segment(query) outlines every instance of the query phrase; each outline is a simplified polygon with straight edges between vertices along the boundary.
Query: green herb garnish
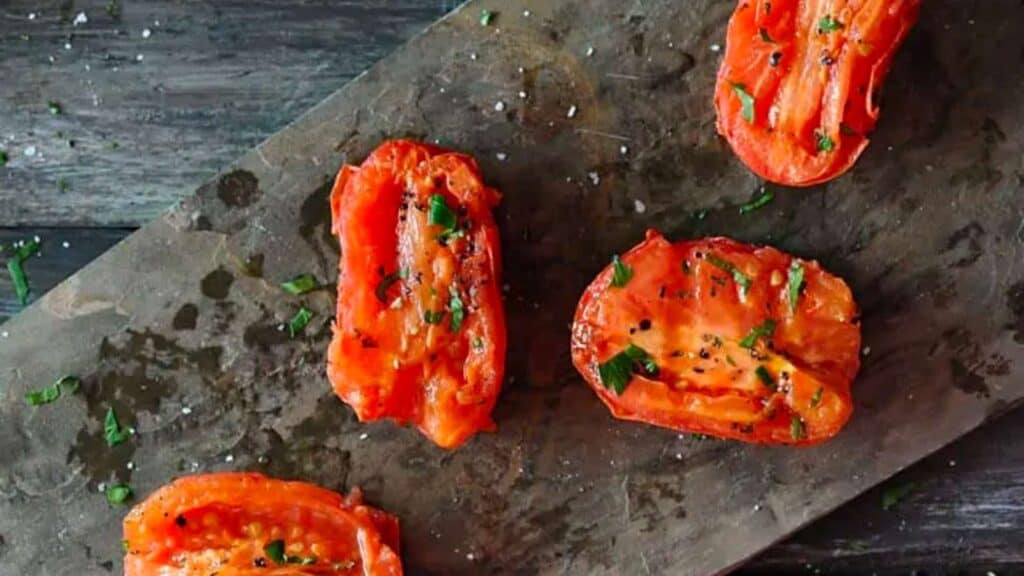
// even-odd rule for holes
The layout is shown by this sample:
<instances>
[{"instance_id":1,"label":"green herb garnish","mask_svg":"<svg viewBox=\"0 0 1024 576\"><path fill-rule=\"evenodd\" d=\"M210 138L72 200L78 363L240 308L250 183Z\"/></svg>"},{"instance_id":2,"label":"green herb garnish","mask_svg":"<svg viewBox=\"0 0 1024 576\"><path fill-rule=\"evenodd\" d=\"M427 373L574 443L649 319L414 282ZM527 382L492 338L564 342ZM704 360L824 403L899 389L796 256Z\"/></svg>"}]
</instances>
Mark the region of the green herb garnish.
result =
<instances>
[{"instance_id":1,"label":"green herb garnish","mask_svg":"<svg viewBox=\"0 0 1024 576\"><path fill-rule=\"evenodd\" d=\"M744 84L732 82L731 85L734 91L741 102L742 106L741 111L742 117L749 123L754 123L755 107L755 99L746 89Z\"/></svg>"},{"instance_id":2,"label":"green herb garnish","mask_svg":"<svg viewBox=\"0 0 1024 576\"><path fill-rule=\"evenodd\" d=\"M0 167L2 167L6 165L9 159L9 157L6 151L1 149L0 150Z\"/></svg>"},{"instance_id":3,"label":"green herb garnish","mask_svg":"<svg viewBox=\"0 0 1024 576\"><path fill-rule=\"evenodd\" d=\"M282 289L293 295L301 295L311 291L318 287L318 283L315 277L307 273L303 273L281 284Z\"/></svg>"},{"instance_id":4,"label":"green herb garnish","mask_svg":"<svg viewBox=\"0 0 1024 576\"><path fill-rule=\"evenodd\" d=\"M740 341L739 345L744 348L749 349L753 348L759 338L771 339L774 333L777 324L774 319L768 318L760 325L755 327Z\"/></svg>"},{"instance_id":5,"label":"green herb garnish","mask_svg":"<svg viewBox=\"0 0 1024 576\"><path fill-rule=\"evenodd\" d=\"M881 500L882 508L887 511L893 507L909 495L911 491L915 488L915 484L911 482L891 486L887 486L883 491Z\"/></svg>"},{"instance_id":6,"label":"green herb garnish","mask_svg":"<svg viewBox=\"0 0 1024 576\"><path fill-rule=\"evenodd\" d=\"M291 338L295 338L300 333L304 330L314 315L313 312L304 306L302 306L296 314L289 320L288 325L289 333Z\"/></svg>"},{"instance_id":7,"label":"green herb garnish","mask_svg":"<svg viewBox=\"0 0 1024 576\"><path fill-rule=\"evenodd\" d=\"M818 24L818 30L819 34L822 34L839 30L845 26L841 22L829 15L827 15L821 19Z\"/></svg>"},{"instance_id":8,"label":"green herb garnish","mask_svg":"<svg viewBox=\"0 0 1024 576\"><path fill-rule=\"evenodd\" d=\"M315 564L317 560L316 556L307 556L305 557L285 555L285 545L283 540L278 539L267 543L264 548L264 553L276 564L281 565L288 564L311 565Z\"/></svg>"},{"instance_id":9,"label":"green herb garnish","mask_svg":"<svg viewBox=\"0 0 1024 576\"><path fill-rule=\"evenodd\" d=\"M752 280L738 269L735 265L714 255L710 254L706 257L709 263L729 273L740 288L740 292L741 296L745 296L752 284Z\"/></svg>"},{"instance_id":10,"label":"green herb garnish","mask_svg":"<svg viewBox=\"0 0 1024 576\"><path fill-rule=\"evenodd\" d=\"M112 447L120 444L130 436L130 431L121 427L120 423L113 408L109 406L104 421L104 436L108 446Z\"/></svg>"},{"instance_id":11,"label":"green herb garnish","mask_svg":"<svg viewBox=\"0 0 1024 576\"><path fill-rule=\"evenodd\" d=\"M759 30L759 33L762 40L767 43L775 43L765 28L761 27Z\"/></svg>"},{"instance_id":12,"label":"green herb garnish","mask_svg":"<svg viewBox=\"0 0 1024 576\"><path fill-rule=\"evenodd\" d=\"M449 289L450 296L449 303L449 308L451 312L450 325L450 329L453 333L459 331L466 315L464 304L460 297L457 289L453 285Z\"/></svg>"},{"instance_id":13,"label":"green herb garnish","mask_svg":"<svg viewBox=\"0 0 1024 576\"><path fill-rule=\"evenodd\" d=\"M14 253L8 261L7 266L17 296L20 304L24 306L28 301L28 296L30 292L27 275L24 270L23 263L30 257L39 251L40 243L33 239L24 243L20 246L16 248Z\"/></svg>"},{"instance_id":14,"label":"green herb garnish","mask_svg":"<svg viewBox=\"0 0 1024 576\"><path fill-rule=\"evenodd\" d=\"M130 551L130 545L129 540L125 539L121 540L122 545L123 553L128 554Z\"/></svg>"},{"instance_id":15,"label":"green herb garnish","mask_svg":"<svg viewBox=\"0 0 1024 576\"><path fill-rule=\"evenodd\" d=\"M622 394L639 367L641 372L650 376L656 376L659 372L658 366L645 350L631 343L625 350L617 354L607 361L599 365L599 376L604 387L612 390L618 395Z\"/></svg>"},{"instance_id":16,"label":"green herb garnish","mask_svg":"<svg viewBox=\"0 0 1024 576\"><path fill-rule=\"evenodd\" d=\"M747 214L763 207L772 202L774 198L774 193L763 188L761 188L759 196L744 205L740 206L739 211L741 215Z\"/></svg>"},{"instance_id":17,"label":"green herb garnish","mask_svg":"<svg viewBox=\"0 0 1024 576\"><path fill-rule=\"evenodd\" d=\"M789 268L788 273L787 293L790 306L792 311L796 311L799 300L805 281L805 277L804 269L798 260L794 260Z\"/></svg>"},{"instance_id":18,"label":"green herb garnish","mask_svg":"<svg viewBox=\"0 0 1024 576\"><path fill-rule=\"evenodd\" d=\"M734 366L736 366L736 362L734 360L731 356L732 355L726 355L726 361L729 365Z\"/></svg>"},{"instance_id":19,"label":"green herb garnish","mask_svg":"<svg viewBox=\"0 0 1024 576\"><path fill-rule=\"evenodd\" d=\"M387 292L393 284L397 283L398 281L407 277L407 271L403 269L398 270L383 277L375 289L375 294L378 300L384 304L388 304Z\"/></svg>"},{"instance_id":20,"label":"green herb garnish","mask_svg":"<svg viewBox=\"0 0 1024 576\"><path fill-rule=\"evenodd\" d=\"M40 390L27 393L25 397L26 401L29 405L36 406L47 404L56 400L64 393L72 394L79 388L80 382L78 378L73 376L64 376L50 385Z\"/></svg>"},{"instance_id":21,"label":"green herb garnish","mask_svg":"<svg viewBox=\"0 0 1024 576\"><path fill-rule=\"evenodd\" d=\"M804 423L800 417L794 414L791 419L791 436L793 440L800 440L806 437L806 432Z\"/></svg>"},{"instance_id":22,"label":"green herb garnish","mask_svg":"<svg viewBox=\"0 0 1024 576\"><path fill-rule=\"evenodd\" d=\"M428 223L432 225L442 226L448 233L454 233L457 226L457 217L455 213L448 205L443 195L439 194L434 194L429 198Z\"/></svg>"},{"instance_id":23,"label":"green herb garnish","mask_svg":"<svg viewBox=\"0 0 1024 576\"><path fill-rule=\"evenodd\" d=\"M474 337L471 342L472 346L475 351L482 351L484 348L484 343L482 338L478 337Z\"/></svg>"},{"instance_id":24,"label":"green herb garnish","mask_svg":"<svg viewBox=\"0 0 1024 576\"><path fill-rule=\"evenodd\" d=\"M61 105L57 101L51 100L46 104L51 115L58 115L62 114L63 110Z\"/></svg>"},{"instance_id":25,"label":"green herb garnish","mask_svg":"<svg viewBox=\"0 0 1024 576\"><path fill-rule=\"evenodd\" d=\"M482 26L489 26L494 19L495 13L491 11L486 9L482 9L481 12L479 21Z\"/></svg>"},{"instance_id":26,"label":"green herb garnish","mask_svg":"<svg viewBox=\"0 0 1024 576\"><path fill-rule=\"evenodd\" d=\"M819 387L811 398L810 407L814 408L818 406L822 400L823 392L824 391L823 387Z\"/></svg>"},{"instance_id":27,"label":"green herb garnish","mask_svg":"<svg viewBox=\"0 0 1024 576\"><path fill-rule=\"evenodd\" d=\"M755 374L761 381L764 386L773 391L777 391L777 385L774 379L768 370L763 366L758 366L755 370Z\"/></svg>"},{"instance_id":28,"label":"green herb garnish","mask_svg":"<svg viewBox=\"0 0 1024 576\"><path fill-rule=\"evenodd\" d=\"M832 152L835 148L835 143L828 135L823 132L817 131L815 134L817 149L824 152Z\"/></svg>"},{"instance_id":29,"label":"green herb garnish","mask_svg":"<svg viewBox=\"0 0 1024 576\"><path fill-rule=\"evenodd\" d=\"M436 325L440 324L443 319L445 315L445 311L438 311L426 310L424 313L424 320L427 324L432 325Z\"/></svg>"},{"instance_id":30,"label":"green herb garnish","mask_svg":"<svg viewBox=\"0 0 1024 576\"><path fill-rule=\"evenodd\" d=\"M286 562L284 541L279 539L278 540L274 540L266 544L264 548L264 553L274 562L280 565Z\"/></svg>"},{"instance_id":31,"label":"green herb garnish","mask_svg":"<svg viewBox=\"0 0 1024 576\"><path fill-rule=\"evenodd\" d=\"M112 506L116 506L121 505L128 501L132 496L133 492L130 486L123 484L114 484L106 488L105 493L108 503Z\"/></svg>"},{"instance_id":32,"label":"green herb garnish","mask_svg":"<svg viewBox=\"0 0 1024 576\"><path fill-rule=\"evenodd\" d=\"M629 266L623 263L618 255L614 255L612 260L613 268L613 276L611 282L611 286L618 287L624 287L631 279L634 273L633 269Z\"/></svg>"}]
</instances>

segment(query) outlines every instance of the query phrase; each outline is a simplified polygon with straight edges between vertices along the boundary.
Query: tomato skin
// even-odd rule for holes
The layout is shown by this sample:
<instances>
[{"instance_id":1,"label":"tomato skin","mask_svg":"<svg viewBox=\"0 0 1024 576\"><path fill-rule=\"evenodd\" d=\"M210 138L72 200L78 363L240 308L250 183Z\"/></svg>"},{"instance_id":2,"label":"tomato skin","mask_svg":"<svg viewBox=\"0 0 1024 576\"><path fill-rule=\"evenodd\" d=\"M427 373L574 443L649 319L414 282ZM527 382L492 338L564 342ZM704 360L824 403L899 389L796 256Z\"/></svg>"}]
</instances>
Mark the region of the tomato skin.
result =
<instances>
[{"instance_id":1,"label":"tomato skin","mask_svg":"<svg viewBox=\"0 0 1024 576\"><path fill-rule=\"evenodd\" d=\"M411 422L440 447L456 448L478 431L495 428L490 415L500 392L505 363L506 333L501 290L500 238L491 210L500 200L500 193L484 185L478 166L471 157L410 141L390 141L379 146L360 167L344 166L339 173L330 197L335 232L340 242L337 319L328 355L328 374L337 395L353 408L361 422L389 418L401 423ZM444 238L444 227L431 223L433 203L438 194L457 217L457 234ZM464 317L457 322L456 299L464 309Z\"/></svg>"},{"instance_id":2,"label":"tomato skin","mask_svg":"<svg viewBox=\"0 0 1024 576\"><path fill-rule=\"evenodd\" d=\"M850 386L859 368L860 333L856 306L848 286L813 262L799 261L771 247L755 248L723 237L671 243L652 229L643 241L620 258L634 275L623 287L611 286L615 268L611 264L597 276L581 297L573 323L571 348L574 365L617 419L640 421L675 430L759 443L805 445L817 444L837 434L853 412ZM644 349L659 367L656 375L635 372L621 395L603 385L599 367L632 344ZM792 308L788 289L790 268L794 263L804 271L796 308ZM776 323L772 332L747 348L740 344L769 319ZM751 282L745 292L735 278L719 265L725 261ZM773 392L757 374L763 368L778 388ZM794 419L800 419L800 435L794 433Z\"/></svg>"},{"instance_id":3,"label":"tomato skin","mask_svg":"<svg viewBox=\"0 0 1024 576\"><path fill-rule=\"evenodd\" d=\"M358 490L346 497L311 484L271 479L256 473L216 473L181 478L159 489L132 510L124 520L125 558L125 576L205 576L214 572L221 575L326 575L401 576L398 520L391 515L362 504ZM314 554L318 559L311 565L277 564L263 552L267 543L277 539L284 540L288 553L298 555ZM310 540L314 541L298 552L293 546Z\"/></svg>"},{"instance_id":4,"label":"tomato skin","mask_svg":"<svg viewBox=\"0 0 1024 576\"><path fill-rule=\"evenodd\" d=\"M765 179L785 185L808 186L831 180L850 169L868 144L868 136L880 115L875 98L889 69L894 54L916 21L921 0L740 0L728 26L725 55L718 74L715 96L718 132L727 139L737 156L754 172ZM755 99L753 123L744 118L743 106L734 86L741 85ZM834 145L831 151L819 150L819 136L825 136ZM819 32L820 24L831 17L833 31Z\"/></svg>"}]
</instances>

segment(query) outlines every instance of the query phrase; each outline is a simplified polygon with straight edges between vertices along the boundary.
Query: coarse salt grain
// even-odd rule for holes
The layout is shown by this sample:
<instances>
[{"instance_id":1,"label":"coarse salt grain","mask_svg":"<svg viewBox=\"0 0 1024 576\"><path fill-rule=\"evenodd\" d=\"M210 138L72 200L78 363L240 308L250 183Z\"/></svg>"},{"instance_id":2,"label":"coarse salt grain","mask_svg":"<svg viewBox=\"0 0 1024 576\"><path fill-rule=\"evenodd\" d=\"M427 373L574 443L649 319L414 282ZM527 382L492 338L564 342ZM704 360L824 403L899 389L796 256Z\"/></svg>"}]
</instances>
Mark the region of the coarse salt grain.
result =
<instances>
[{"instance_id":1,"label":"coarse salt grain","mask_svg":"<svg viewBox=\"0 0 1024 576\"><path fill-rule=\"evenodd\" d=\"M625 155L627 154L629 150L628 146L624 145L622 145L619 150L620 154Z\"/></svg>"},{"instance_id":2,"label":"coarse salt grain","mask_svg":"<svg viewBox=\"0 0 1024 576\"><path fill-rule=\"evenodd\" d=\"M62 243L62 247L66 249L70 247L70 243L67 241L63 241Z\"/></svg>"},{"instance_id":3,"label":"coarse salt grain","mask_svg":"<svg viewBox=\"0 0 1024 576\"><path fill-rule=\"evenodd\" d=\"M185 415L188 415L192 413L192 408L188 406L185 406L181 408L181 413Z\"/></svg>"},{"instance_id":4,"label":"coarse salt grain","mask_svg":"<svg viewBox=\"0 0 1024 576\"><path fill-rule=\"evenodd\" d=\"M225 462L228 463L232 463L234 460L234 456L231 454L229 454L225 456Z\"/></svg>"},{"instance_id":5,"label":"coarse salt grain","mask_svg":"<svg viewBox=\"0 0 1024 576\"><path fill-rule=\"evenodd\" d=\"M144 30L143 28L141 35L143 39L147 39L151 36L152 32L150 28L145 28Z\"/></svg>"},{"instance_id":6,"label":"coarse salt grain","mask_svg":"<svg viewBox=\"0 0 1024 576\"><path fill-rule=\"evenodd\" d=\"M144 55L142 54L137 54L136 57L136 61L140 62L143 61L144 57Z\"/></svg>"},{"instance_id":7,"label":"coarse salt grain","mask_svg":"<svg viewBox=\"0 0 1024 576\"><path fill-rule=\"evenodd\" d=\"M33 12L28 14L28 19L30 20L34 20L37 18L37 14Z\"/></svg>"},{"instance_id":8,"label":"coarse salt grain","mask_svg":"<svg viewBox=\"0 0 1024 576\"><path fill-rule=\"evenodd\" d=\"M646 207L644 203L638 199L634 199L634 209L637 214L641 214L645 213Z\"/></svg>"},{"instance_id":9,"label":"coarse salt grain","mask_svg":"<svg viewBox=\"0 0 1024 576\"><path fill-rule=\"evenodd\" d=\"M76 16L72 23L74 27L81 25L88 23L88 18L85 12L79 12Z\"/></svg>"},{"instance_id":10,"label":"coarse salt grain","mask_svg":"<svg viewBox=\"0 0 1024 576\"><path fill-rule=\"evenodd\" d=\"M72 46L70 42L66 42L64 45L64 49L67 50L71 50L72 48Z\"/></svg>"},{"instance_id":11,"label":"coarse salt grain","mask_svg":"<svg viewBox=\"0 0 1024 576\"><path fill-rule=\"evenodd\" d=\"M476 52L471 52L470 55L470 59L474 61L477 60L478 56Z\"/></svg>"},{"instance_id":12,"label":"coarse salt grain","mask_svg":"<svg viewBox=\"0 0 1024 576\"><path fill-rule=\"evenodd\" d=\"M524 99L528 98L527 97L527 93L524 91L520 91L518 94L519 98Z\"/></svg>"},{"instance_id":13,"label":"coarse salt grain","mask_svg":"<svg viewBox=\"0 0 1024 576\"><path fill-rule=\"evenodd\" d=\"M359 437L360 440L365 440L368 438L368 434L366 433L362 433Z\"/></svg>"},{"instance_id":14,"label":"coarse salt grain","mask_svg":"<svg viewBox=\"0 0 1024 576\"><path fill-rule=\"evenodd\" d=\"M590 57L591 56L595 53L595 48L594 50L593 46L589 46L586 52L586 56Z\"/></svg>"},{"instance_id":15,"label":"coarse salt grain","mask_svg":"<svg viewBox=\"0 0 1024 576\"><path fill-rule=\"evenodd\" d=\"M567 113L567 117L570 118L574 118L577 112L577 106L575 105L571 105Z\"/></svg>"},{"instance_id":16,"label":"coarse salt grain","mask_svg":"<svg viewBox=\"0 0 1024 576\"><path fill-rule=\"evenodd\" d=\"M504 111L505 107L505 103L503 101L499 101L495 103L494 108L495 111L500 112Z\"/></svg>"},{"instance_id":17,"label":"coarse salt grain","mask_svg":"<svg viewBox=\"0 0 1024 576\"><path fill-rule=\"evenodd\" d=\"M600 175L596 172L589 172L588 177L593 185L597 186L600 182Z\"/></svg>"},{"instance_id":18,"label":"coarse salt grain","mask_svg":"<svg viewBox=\"0 0 1024 576\"><path fill-rule=\"evenodd\" d=\"M503 152L500 152L496 153L496 158L500 161L505 161L507 158L507 154Z\"/></svg>"},{"instance_id":19,"label":"coarse salt grain","mask_svg":"<svg viewBox=\"0 0 1024 576\"><path fill-rule=\"evenodd\" d=\"M721 48L719 44L713 44L710 46L710 50L713 52L718 52L722 49Z\"/></svg>"}]
</instances>

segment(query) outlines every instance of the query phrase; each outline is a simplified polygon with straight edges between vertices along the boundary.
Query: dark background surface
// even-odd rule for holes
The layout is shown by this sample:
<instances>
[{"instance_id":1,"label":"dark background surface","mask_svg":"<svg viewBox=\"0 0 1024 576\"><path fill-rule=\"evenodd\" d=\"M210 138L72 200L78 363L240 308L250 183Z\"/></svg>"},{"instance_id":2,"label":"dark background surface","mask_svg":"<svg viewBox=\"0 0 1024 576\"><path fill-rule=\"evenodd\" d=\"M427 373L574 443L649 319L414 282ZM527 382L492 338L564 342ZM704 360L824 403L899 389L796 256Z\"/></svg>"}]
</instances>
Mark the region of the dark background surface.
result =
<instances>
[{"instance_id":1,"label":"dark background surface","mask_svg":"<svg viewBox=\"0 0 1024 576\"><path fill-rule=\"evenodd\" d=\"M213 175L217 170L307 109L456 5L438 0L367 2L176 1L104 2L4 2L0 10L0 148L10 157L0 173L0 244L39 235L45 247L28 268L35 294L40 295ZM972 434L766 553L741 571L745 573L799 573L886 574L1021 573L1024 569L1024 537L1018 529L1024 516L1024 420L1017 411ZM0 278L0 321L19 310L7 277ZM909 496L886 512L881 506L883 491L913 482ZM75 26L75 17L83 11L89 22ZM48 102L59 103L60 114L52 114Z\"/></svg>"}]
</instances>

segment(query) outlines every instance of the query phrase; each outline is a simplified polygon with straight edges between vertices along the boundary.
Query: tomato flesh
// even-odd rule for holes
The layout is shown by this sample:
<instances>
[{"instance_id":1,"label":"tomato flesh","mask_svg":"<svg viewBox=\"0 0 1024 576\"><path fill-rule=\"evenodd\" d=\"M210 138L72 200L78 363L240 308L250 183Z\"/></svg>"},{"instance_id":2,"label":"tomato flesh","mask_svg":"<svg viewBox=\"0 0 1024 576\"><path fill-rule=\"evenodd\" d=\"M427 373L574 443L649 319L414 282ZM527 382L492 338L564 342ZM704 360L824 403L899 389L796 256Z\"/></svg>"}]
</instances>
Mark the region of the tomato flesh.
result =
<instances>
[{"instance_id":1,"label":"tomato flesh","mask_svg":"<svg viewBox=\"0 0 1024 576\"><path fill-rule=\"evenodd\" d=\"M255 473L222 473L184 477L158 490L131 511L124 521L125 576L205 576L210 574L229 575L324 575L401 576L402 570L398 549L398 522L393 516L364 505L358 492L346 497L310 484L271 479ZM280 546L281 556L267 552Z\"/></svg>"},{"instance_id":2,"label":"tomato flesh","mask_svg":"<svg viewBox=\"0 0 1024 576\"><path fill-rule=\"evenodd\" d=\"M848 170L868 145L868 136L878 119L877 94L890 67L892 57L917 19L921 0L740 0L728 26L726 52L718 74L715 96L718 129L748 168L767 180L794 186L807 186L833 179ZM744 92L753 99L753 111L744 106Z\"/></svg>"},{"instance_id":3,"label":"tomato flesh","mask_svg":"<svg viewBox=\"0 0 1024 576\"><path fill-rule=\"evenodd\" d=\"M500 239L491 211L501 198L496 190L486 187L473 158L409 140L383 143L360 167L346 166L339 173L331 197L334 230L341 244L338 290L337 320L328 356L329 376L336 394L354 409L361 422L389 418L402 423L412 422L437 445L450 448L460 445L478 431L495 428L490 415L499 393L504 370L506 334L500 288Z\"/></svg>"},{"instance_id":4,"label":"tomato flesh","mask_svg":"<svg viewBox=\"0 0 1024 576\"><path fill-rule=\"evenodd\" d=\"M852 413L850 386L859 368L860 329L852 293L842 280L825 272L817 263L798 260L770 247L756 248L721 237L673 244L651 230L644 241L621 257L621 264L633 274L623 286L613 285L616 265L608 266L587 288L577 308L572 335L572 355L575 366L615 416L678 430L762 443L814 444L836 435ZM609 385L600 368L632 345L646 353L657 369L651 372L638 363L621 394Z\"/></svg>"}]
</instances>

